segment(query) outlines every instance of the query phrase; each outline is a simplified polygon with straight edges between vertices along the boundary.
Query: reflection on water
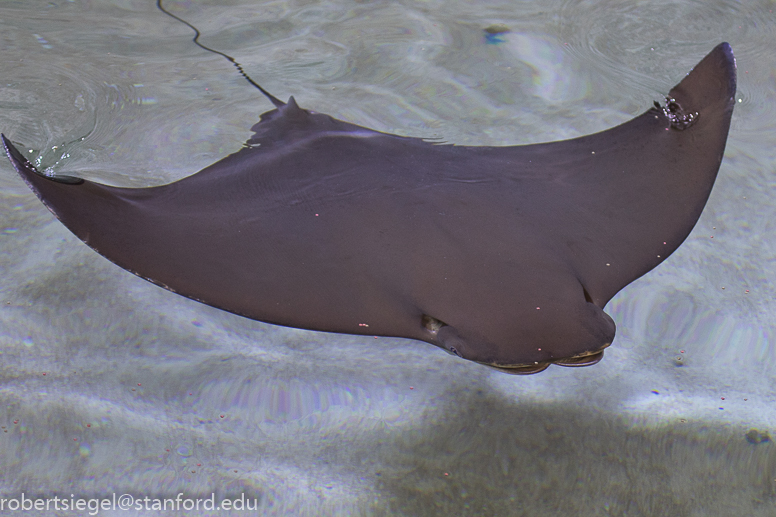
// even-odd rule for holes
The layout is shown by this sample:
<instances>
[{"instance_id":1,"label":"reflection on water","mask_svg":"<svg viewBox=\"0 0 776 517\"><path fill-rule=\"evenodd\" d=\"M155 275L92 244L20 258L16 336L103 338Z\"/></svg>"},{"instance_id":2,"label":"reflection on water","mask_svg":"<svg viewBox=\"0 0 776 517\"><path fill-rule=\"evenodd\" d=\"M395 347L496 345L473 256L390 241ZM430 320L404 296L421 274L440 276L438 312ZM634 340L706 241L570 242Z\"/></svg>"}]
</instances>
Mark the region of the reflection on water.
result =
<instances>
[{"instance_id":1,"label":"reflection on water","mask_svg":"<svg viewBox=\"0 0 776 517\"><path fill-rule=\"evenodd\" d=\"M159 290L99 258L55 221L5 162L0 178L0 493L105 495L115 490L140 494L241 494L258 497L265 515L771 515L776 485L776 414L773 410L775 244L773 191L776 69L773 2L487 2L240 2L168 2L167 7L199 26L206 44L235 56L253 78L282 100L293 94L302 106L378 130L463 144L506 145L566 138L607 128L644 111L719 41L731 42L739 65L739 91L725 160L707 209L687 242L664 264L620 293L607 308L618 324L618 336L599 365L580 369L552 368L532 378L508 376L458 360L424 343L313 333L250 322ZM4 57L0 69L0 130L28 150L43 168L125 186L153 185L183 177L240 148L268 103L223 60L192 45L190 30L156 11L153 0L4 3L0 8Z\"/></svg>"}]
</instances>

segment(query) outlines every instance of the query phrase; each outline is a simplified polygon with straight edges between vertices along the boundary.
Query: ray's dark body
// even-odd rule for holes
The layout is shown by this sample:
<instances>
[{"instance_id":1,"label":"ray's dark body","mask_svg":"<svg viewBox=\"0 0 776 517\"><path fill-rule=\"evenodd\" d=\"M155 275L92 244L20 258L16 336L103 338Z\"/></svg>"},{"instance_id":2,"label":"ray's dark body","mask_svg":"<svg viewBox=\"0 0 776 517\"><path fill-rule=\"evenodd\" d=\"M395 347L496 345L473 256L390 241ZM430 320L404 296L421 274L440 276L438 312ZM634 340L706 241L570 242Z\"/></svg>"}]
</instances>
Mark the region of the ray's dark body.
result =
<instances>
[{"instance_id":1,"label":"ray's dark body","mask_svg":"<svg viewBox=\"0 0 776 517\"><path fill-rule=\"evenodd\" d=\"M116 264L171 291L247 317L281 325L334 332L406 337L430 342L472 360L517 372L536 372L550 363L583 364L595 362L614 337L615 325L602 308L623 287L661 263L685 240L703 211L721 162L734 103L735 65L730 46L721 43L668 95L676 102L667 109L652 108L639 117L607 131L567 141L516 147L461 147L380 133L299 108L293 99L262 115L249 146L193 175L171 184L143 189L118 188L75 179L60 181L42 175L3 137L8 155L19 173L52 212L79 238Z\"/></svg>"}]
</instances>

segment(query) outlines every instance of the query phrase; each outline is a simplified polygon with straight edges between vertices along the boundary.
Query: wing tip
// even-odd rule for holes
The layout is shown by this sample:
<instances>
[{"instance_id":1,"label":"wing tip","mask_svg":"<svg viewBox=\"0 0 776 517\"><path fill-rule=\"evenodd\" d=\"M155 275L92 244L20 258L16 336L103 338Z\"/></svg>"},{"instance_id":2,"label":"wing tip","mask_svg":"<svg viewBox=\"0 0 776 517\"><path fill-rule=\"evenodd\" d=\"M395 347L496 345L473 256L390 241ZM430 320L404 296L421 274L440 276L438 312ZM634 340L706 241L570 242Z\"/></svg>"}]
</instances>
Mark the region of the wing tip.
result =
<instances>
[{"instance_id":1,"label":"wing tip","mask_svg":"<svg viewBox=\"0 0 776 517\"><path fill-rule=\"evenodd\" d=\"M0 138L7 155L16 170L25 181L32 187L31 181L36 177L44 178L54 182L70 185L78 185L84 183L84 179L78 177L66 175L47 175L39 171L11 142L4 134L0 133Z\"/></svg>"},{"instance_id":2,"label":"wing tip","mask_svg":"<svg viewBox=\"0 0 776 517\"><path fill-rule=\"evenodd\" d=\"M733 108L737 84L736 63L732 48L728 42L721 42L710 52L689 72L685 78L670 91L669 96L676 99L686 110L699 112L713 107L718 108L720 104L729 110Z\"/></svg>"},{"instance_id":3,"label":"wing tip","mask_svg":"<svg viewBox=\"0 0 776 517\"><path fill-rule=\"evenodd\" d=\"M717 55L720 60L723 71L728 80L727 89L728 96L732 99L736 92L737 88L737 66L735 57L731 45L727 42L722 42L713 49L710 55Z\"/></svg>"}]
</instances>

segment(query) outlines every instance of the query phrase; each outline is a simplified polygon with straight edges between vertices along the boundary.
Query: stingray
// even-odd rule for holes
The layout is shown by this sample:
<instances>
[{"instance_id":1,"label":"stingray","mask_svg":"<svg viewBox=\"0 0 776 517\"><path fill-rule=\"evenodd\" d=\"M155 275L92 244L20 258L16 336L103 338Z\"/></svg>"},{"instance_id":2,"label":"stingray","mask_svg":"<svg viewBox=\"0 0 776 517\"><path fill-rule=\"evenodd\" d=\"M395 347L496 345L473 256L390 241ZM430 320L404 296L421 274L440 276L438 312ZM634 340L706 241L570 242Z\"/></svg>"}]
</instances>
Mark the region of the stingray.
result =
<instances>
[{"instance_id":1,"label":"stingray","mask_svg":"<svg viewBox=\"0 0 776 517\"><path fill-rule=\"evenodd\" d=\"M533 145L498 147L449 145L379 132L300 107L292 96L284 103L247 78L275 105L251 128L254 134L241 150L179 181L149 188L119 188L67 175L41 173L4 135L1 139L14 168L50 211L78 238L115 264L174 293L249 318L279 325L327 332L408 338L432 343L455 355L511 373L536 373L551 365L582 366L597 363L615 336L615 323L602 309L617 292L661 263L679 247L696 224L710 194L722 160L733 109L736 84L735 62L730 46L724 42L712 50L666 97L641 115L609 130L574 139Z\"/></svg>"}]
</instances>

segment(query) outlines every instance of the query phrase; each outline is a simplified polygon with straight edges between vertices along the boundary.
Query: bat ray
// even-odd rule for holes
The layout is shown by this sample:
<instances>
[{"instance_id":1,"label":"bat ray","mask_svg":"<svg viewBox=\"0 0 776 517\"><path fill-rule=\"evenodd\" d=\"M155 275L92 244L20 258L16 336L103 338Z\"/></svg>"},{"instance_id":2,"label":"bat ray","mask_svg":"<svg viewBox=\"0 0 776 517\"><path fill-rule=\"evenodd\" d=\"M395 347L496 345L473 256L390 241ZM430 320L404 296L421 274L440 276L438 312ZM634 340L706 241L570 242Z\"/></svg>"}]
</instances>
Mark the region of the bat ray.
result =
<instances>
[{"instance_id":1,"label":"bat ray","mask_svg":"<svg viewBox=\"0 0 776 517\"><path fill-rule=\"evenodd\" d=\"M720 167L733 108L736 83L735 61L729 44L719 44L658 104L628 122L602 132L565 141L510 147L455 146L378 132L299 107L293 96L284 104L249 79L276 107L262 115L245 147L181 181L149 188L118 188L71 176L41 174L4 135L3 146L18 173L47 207L77 237L117 265L172 292L236 314L274 324L329 332L402 337L429 342L461 357L511 373L536 373L549 365L580 366L597 363L615 336L615 323L602 309L619 290L663 262L686 239L702 212Z\"/></svg>"}]
</instances>

